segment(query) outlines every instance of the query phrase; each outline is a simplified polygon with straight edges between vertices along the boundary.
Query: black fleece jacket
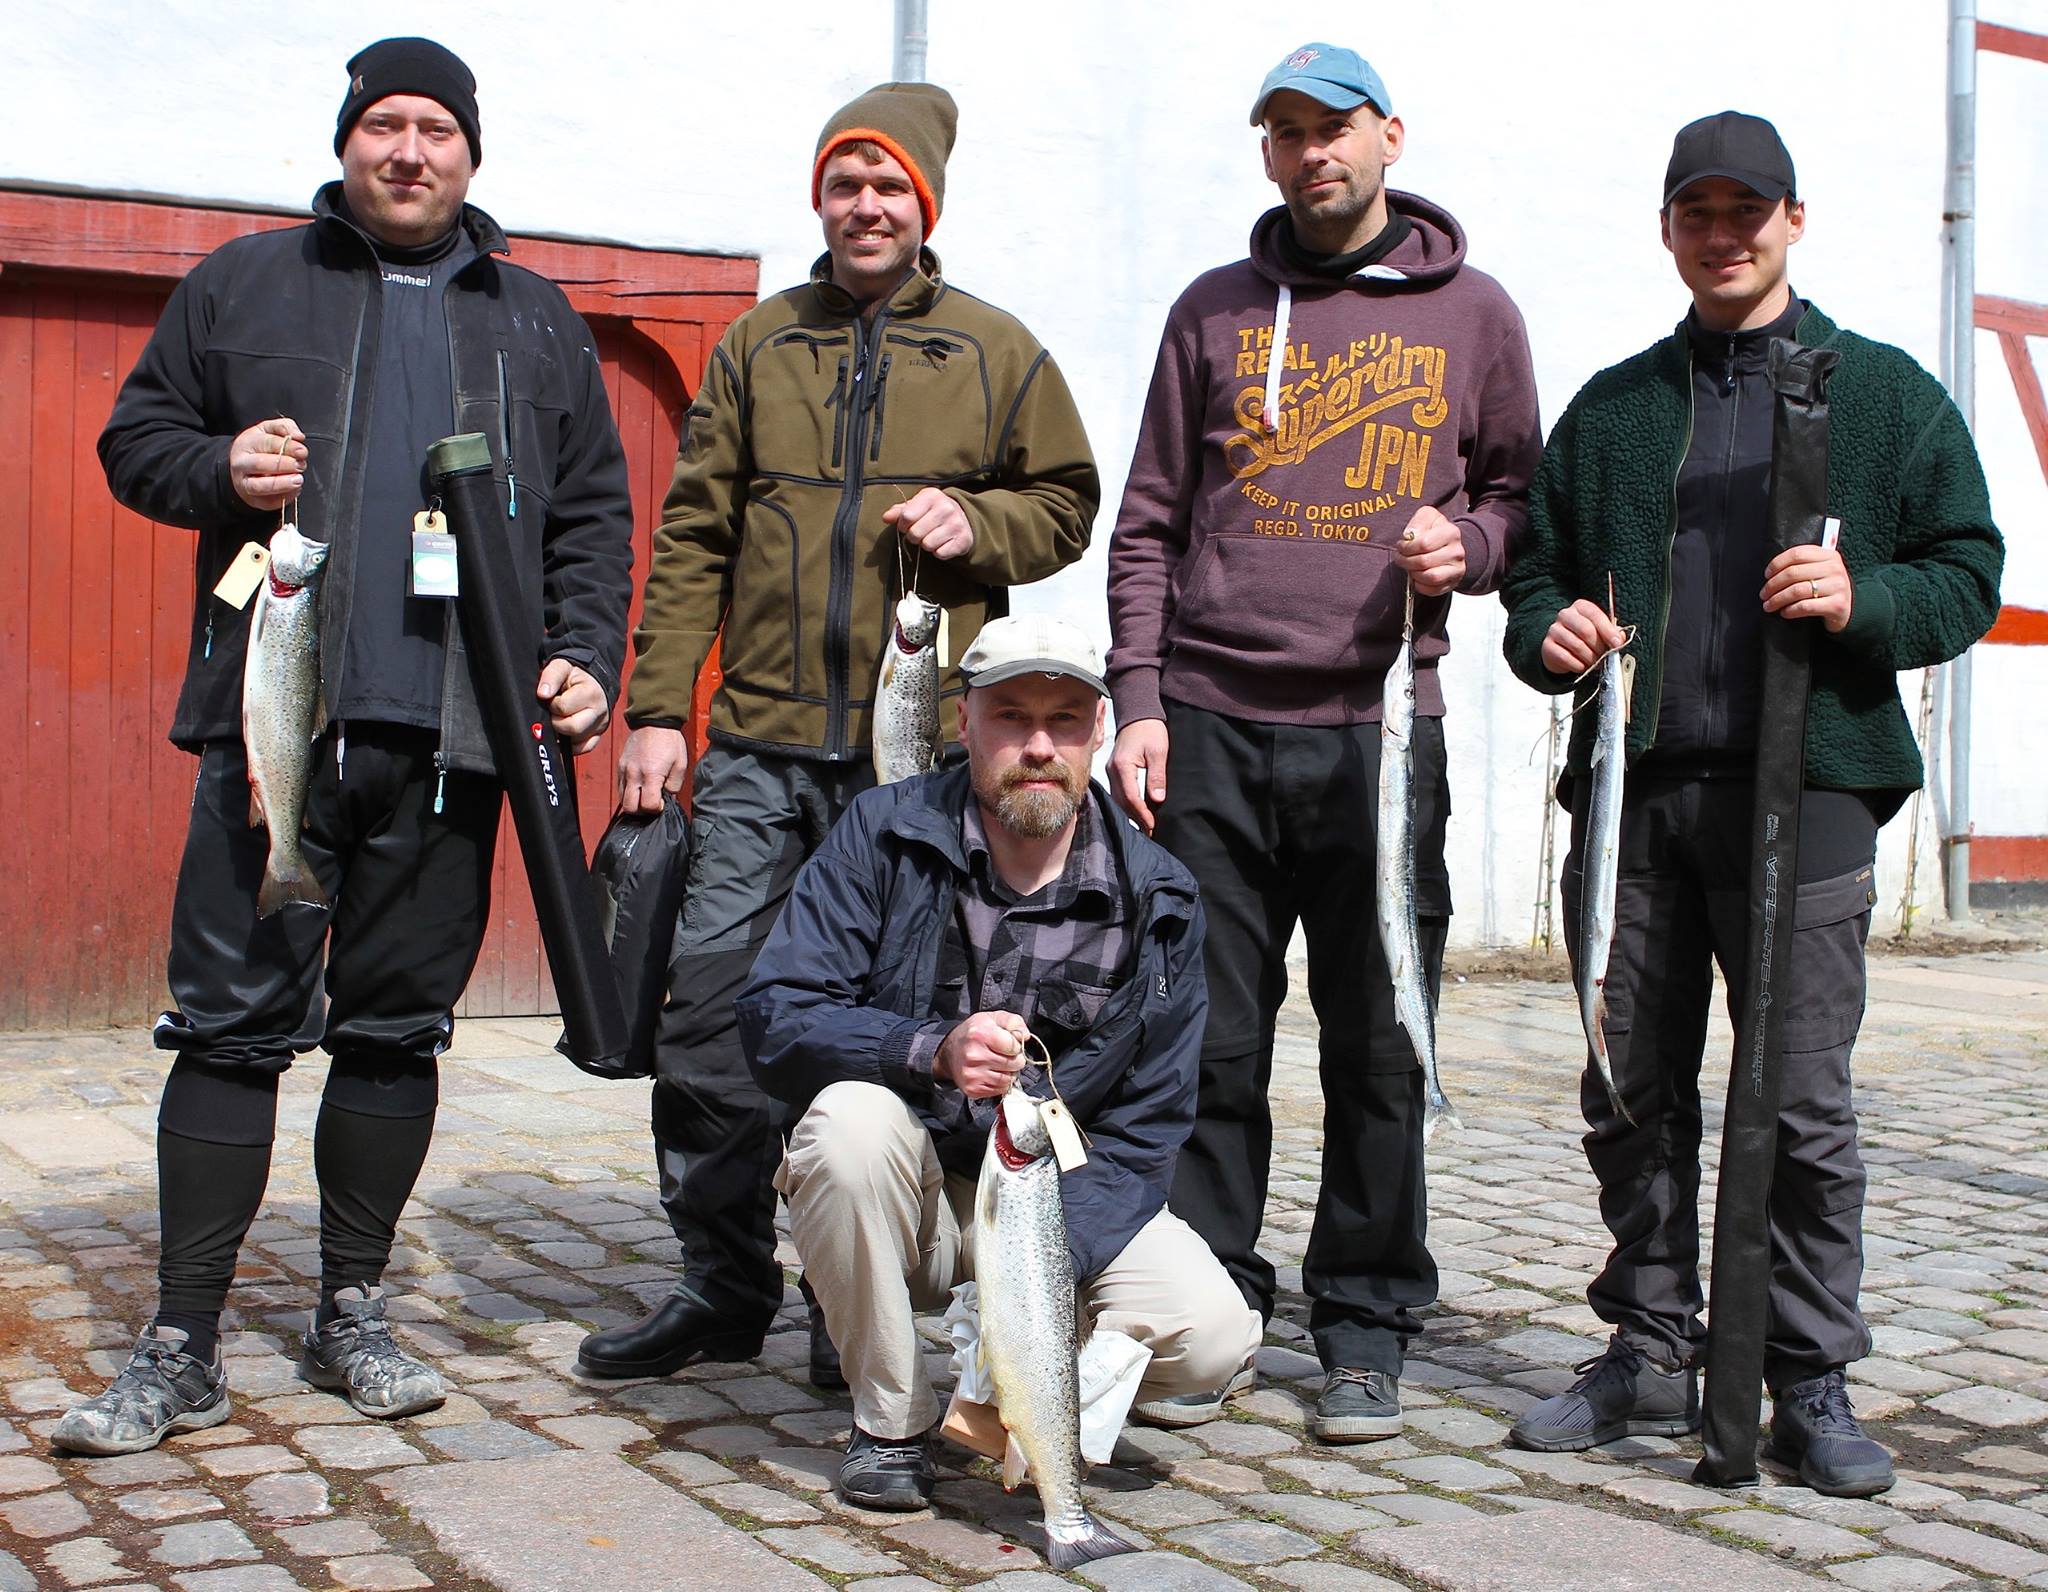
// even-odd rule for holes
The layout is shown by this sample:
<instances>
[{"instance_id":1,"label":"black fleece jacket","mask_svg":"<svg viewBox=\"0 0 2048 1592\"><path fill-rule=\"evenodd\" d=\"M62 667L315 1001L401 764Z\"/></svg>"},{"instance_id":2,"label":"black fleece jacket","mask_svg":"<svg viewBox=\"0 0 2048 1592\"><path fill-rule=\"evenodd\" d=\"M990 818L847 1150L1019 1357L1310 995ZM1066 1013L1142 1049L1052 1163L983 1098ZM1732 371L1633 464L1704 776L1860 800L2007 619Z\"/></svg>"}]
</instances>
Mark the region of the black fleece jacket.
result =
<instances>
[{"instance_id":1,"label":"black fleece jacket","mask_svg":"<svg viewBox=\"0 0 2048 1592\"><path fill-rule=\"evenodd\" d=\"M339 182L316 194L311 225L242 236L214 251L181 282L121 391L98 448L115 499L156 521L198 531L187 669L169 737L186 749L239 736L247 619L211 593L244 541L266 541L278 517L248 507L233 490L227 461L232 437L261 420L290 415L305 433L310 456L298 514L306 536L333 544L322 586L322 681L331 718L348 650L384 286L369 239L341 213ZM530 620L535 678L544 662L560 656L588 670L616 702L631 592L631 510L625 462L590 333L554 283L506 261L507 238L486 213L464 206L461 222L477 252L450 280L444 295L456 430L488 435L501 489L517 496L509 546ZM439 729L448 767L493 772L469 664L450 604Z\"/></svg>"}]
</instances>

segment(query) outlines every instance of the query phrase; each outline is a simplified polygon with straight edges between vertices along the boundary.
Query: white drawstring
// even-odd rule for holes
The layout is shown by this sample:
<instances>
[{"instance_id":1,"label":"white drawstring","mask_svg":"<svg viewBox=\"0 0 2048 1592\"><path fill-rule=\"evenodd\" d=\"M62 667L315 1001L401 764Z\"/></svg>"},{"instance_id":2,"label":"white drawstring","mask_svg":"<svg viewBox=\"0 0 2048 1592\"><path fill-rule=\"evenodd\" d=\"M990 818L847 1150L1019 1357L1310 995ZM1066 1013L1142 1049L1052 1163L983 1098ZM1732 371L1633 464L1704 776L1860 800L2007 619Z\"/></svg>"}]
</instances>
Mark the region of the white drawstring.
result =
<instances>
[{"instance_id":1,"label":"white drawstring","mask_svg":"<svg viewBox=\"0 0 2048 1592\"><path fill-rule=\"evenodd\" d=\"M1277 432L1278 404L1291 310L1291 288L1282 282L1278 289L1261 422L1269 435Z\"/></svg>"}]
</instances>

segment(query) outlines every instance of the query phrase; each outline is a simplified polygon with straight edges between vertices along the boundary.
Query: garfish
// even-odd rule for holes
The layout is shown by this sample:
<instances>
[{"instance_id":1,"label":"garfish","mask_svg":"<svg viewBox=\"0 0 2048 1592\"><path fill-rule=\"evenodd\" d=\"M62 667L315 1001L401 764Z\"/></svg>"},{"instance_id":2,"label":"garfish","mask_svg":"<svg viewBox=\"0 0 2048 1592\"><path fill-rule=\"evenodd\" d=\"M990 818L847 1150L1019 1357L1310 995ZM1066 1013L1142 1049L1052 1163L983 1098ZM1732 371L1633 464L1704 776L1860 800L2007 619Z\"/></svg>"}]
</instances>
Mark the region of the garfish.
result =
<instances>
[{"instance_id":1,"label":"garfish","mask_svg":"<svg viewBox=\"0 0 2048 1592\"><path fill-rule=\"evenodd\" d=\"M1000 1102L981 1169L974 1210L974 1268L980 1300L980 1340L1007 1438L1002 1477L1004 1489L1013 1491L1029 1470L1042 1502L1048 1559L1056 1572L1093 1560L1137 1549L1087 1511L1081 1495L1080 1408L1076 1345L1076 1291L1065 1228L1059 1170L1035 1099L1014 1085Z\"/></svg>"},{"instance_id":2,"label":"garfish","mask_svg":"<svg viewBox=\"0 0 2048 1592\"><path fill-rule=\"evenodd\" d=\"M320 674L319 584L330 545L306 539L291 521L272 534L266 576L252 607L243 686L243 733L251 793L250 824L268 828L269 852L258 896L259 916L268 917L293 901L324 908L331 904L300 848L300 840L316 735L325 723Z\"/></svg>"},{"instance_id":3,"label":"garfish","mask_svg":"<svg viewBox=\"0 0 2048 1592\"><path fill-rule=\"evenodd\" d=\"M1589 763L1587 808L1581 884L1577 971L1577 991L1582 1023L1593 1060L1614 1108L1627 1121L1634 1123L1615 1084L1605 1032L1605 985L1615 925L1619 835L1624 789L1628 682L1625 676L1623 648L1608 650L1598 665L1597 716Z\"/></svg>"},{"instance_id":4,"label":"garfish","mask_svg":"<svg viewBox=\"0 0 2048 1592\"><path fill-rule=\"evenodd\" d=\"M1385 960L1393 982L1396 1019L1407 1033L1423 1070L1425 1093L1424 1139L1426 1143L1443 1120L1459 1127L1458 1119L1441 1086L1437 1063L1433 1020L1419 940L1415 875L1415 819L1412 735L1416 701L1413 653L1413 586L1407 585L1401 643L1383 686L1376 843L1378 924Z\"/></svg>"},{"instance_id":5,"label":"garfish","mask_svg":"<svg viewBox=\"0 0 2048 1592\"><path fill-rule=\"evenodd\" d=\"M879 784L891 783L931 769L936 763L939 741L939 671L936 643L941 607L912 590L898 602L889 637L885 640L875 695L872 734L872 761Z\"/></svg>"}]
</instances>

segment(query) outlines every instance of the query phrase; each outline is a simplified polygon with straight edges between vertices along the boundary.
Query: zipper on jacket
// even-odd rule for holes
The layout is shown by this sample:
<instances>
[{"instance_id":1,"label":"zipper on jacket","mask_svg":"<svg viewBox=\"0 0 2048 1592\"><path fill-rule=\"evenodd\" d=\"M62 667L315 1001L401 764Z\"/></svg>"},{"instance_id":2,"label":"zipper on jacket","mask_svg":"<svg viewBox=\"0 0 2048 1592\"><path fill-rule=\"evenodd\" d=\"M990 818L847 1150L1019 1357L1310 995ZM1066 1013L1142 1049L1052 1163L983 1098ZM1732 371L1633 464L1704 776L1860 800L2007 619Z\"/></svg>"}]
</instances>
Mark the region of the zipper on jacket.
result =
<instances>
[{"instance_id":1,"label":"zipper on jacket","mask_svg":"<svg viewBox=\"0 0 2048 1592\"><path fill-rule=\"evenodd\" d=\"M1733 469L1741 423L1740 381L1736 360L1736 339L1731 335L1727 340L1728 367L1723 385L1731 400L1727 410L1727 433L1721 476L1720 522L1724 537L1728 534L1732 496ZM1699 724L1702 750L1710 753L1717 740L1715 717L1724 661L1723 628L1710 620ZM1723 560L1717 556L1711 563L1708 615L1719 615L1722 601Z\"/></svg>"},{"instance_id":2,"label":"zipper on jacket","mask_svg":"<svg viewBox=\"0 0 2048 1592\"><path fill-rule=\"evenodd\" d=\"M1654 746L1661 712L1661 689L1671 601L1672 571L1678 522L1678 478L1691 443L1696 423L1696 401L1694 396L1692 356L1687 350L1684 389L1687 396L1687 421L1676 463L1672 468L1670 492L1670 518L1666 536L1661 609L1657 634L1657 662L1653 677L1647 682L1638 677L1636 689L1643 692L1646 684L1649 707L1643 740L1637 758Z\"/></svg>"},{"instance_id":3,"label":"zipper on jacket","mask_svg":"<svg viewBox=\"0 0 2048 1592\"><path fill-rule=\"evenodd\" d=\"M835 378L835 386L826 401L826 406L835 411L831 466L836 469L842 465L848 403L848 382L849 356L841 356Z\"/></svg>"},{"instance_id":4,"label":"zipper on jacket","mask_svg":"<svg viewBox=\"0 0 2048 1592\"><path fill-rule=\"evenodd\" d=\"M844 388L841 418L847 425L844 487L832 530L826 626L826 728L823 751L828 761L846 761L852 754L843 750L848 712L850 661L850 633L855 542L864 487L863 448L871 404L871 387L867 380L870 360L883 341L889 311L880 308L871 327L854 322L856 342L851 375Z\"/></svg>"},{"instance_id":5,"label":"zipper on jacket","mask_svg":"<svg viewBox=\"0 0 2048 1592\"><path fill-rule=\"evenodd\" d=\"M330 715L342 698L349 626L352 617L356 527L345 537L341 535L342 516L337 515L328 533L332 550L323 586L321 655L322 665L322 693ZM358 310L358 323L344 393L343 420L336 456L341 483L349 480L350 442L355 417L358 376L362 366L370 294L382 291L375 251L371 249L371 269ZM327 622L337 596L342 605L340 627L330 627ZM332 679L328 681L328 633L335 628ZM355 507L360 510L360 492Z\"/></svg>"},{"instance_id":6,"label":"zipper on jacket","mask_svg":"<svg viewBox=\"0 0 2048 1592\"><path fill-rule=\"evenodd\" d=\"M437 745L433 758L433 763L436 773L436 782L432 810L435 815L442 815L444 808L444 792L447 767L443 751L437 740Z\"/></svg>"},{"instance_id":7,"label":"zipper on jacket","mask_svg":"<svg viewBox=\"0 0 2048 1592\"><path fill-rule=\"evenodd\" d=\"M512 443L511 400L509 377L509 358L507 350L499 349L497 355L501 444L505 459L508 495L508 518L517 518L516 475Z\"/></svg>"},{"instance_id":8,"label":"zipper on jacket","mask_svg":"<svg viewBox=\"0 0 2048 1592\"><path fill-rule=\"evenodd\" d=\"M874 392L873 411L873 427L870 437L867 457L871 463L879 460L883 434L887 384L894 355L884 351L879 364Z\"/></svg>"}]
</instances>

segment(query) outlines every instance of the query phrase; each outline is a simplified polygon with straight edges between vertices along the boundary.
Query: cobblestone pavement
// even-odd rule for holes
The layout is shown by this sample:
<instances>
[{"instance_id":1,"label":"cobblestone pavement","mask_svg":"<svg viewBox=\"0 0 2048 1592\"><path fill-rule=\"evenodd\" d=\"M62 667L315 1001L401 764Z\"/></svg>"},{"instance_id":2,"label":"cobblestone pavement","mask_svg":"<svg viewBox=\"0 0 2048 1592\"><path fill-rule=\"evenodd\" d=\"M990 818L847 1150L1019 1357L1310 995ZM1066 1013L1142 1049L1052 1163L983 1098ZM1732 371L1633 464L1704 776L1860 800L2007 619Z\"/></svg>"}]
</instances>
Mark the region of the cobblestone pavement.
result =
<instances>
[{"instance_id":1,"label":"cobblestone pavement","mask_svg":"<svg viewBox=\"0 0 2048 1592\"><path fill-rule=\"evenodd\" d=\"M675 1247L656 1208L644 1122L645 1087L588 1080L552 1054L545 1023L468 1021L445 1068L439 1134L389 1278L403 1335L461 1389L432 1415L385 1426L295 1382L292 1364L318 1264L309 1136L322 1068L308 1064L287 1077L270 1199L245 1249L229 1343L234 1420L125 1460L62 1458L46 1440L57 1413L116 1371L154 1294L153 1114L163 1067L141 1032L0 1039L0 1592L76 1587L242 1592L292 1588L496 1588L508 1592L844 1585L883 1590L979 1584L1014 1592L1072 1584L1044 1570L1029 1489L1006 1498L990 1465L949 1449L935 1511L877 1517L841 1506L830 1492L849 1407L807 1386L802 1310L794 1290L759 1364L701 1366L664 1381L599 1385L574 1373L574 1346L587 1327L624 1322L667 1289ZM1088 1567L1076 1580L1105 1588L1851 1587L1883 1592L2004 1583L2048 1587L2048 1209L2048 952L1877 961L1857 1083L1872 1177L1865 1301L1877 1349L1853 1374L1857 1408L1899 1455L1900 1484L1878 1501L1828 1501L1772 1473L1758 1490L1723 1494L1689 1483L1697 1443L1631 1439L1585 1455L1528 1455L1505 1446L1506 1423L1601 1345L1580 1291L1606 1245L1577 1143L1574 1008L1566 985L1472 980L1447 991L1442 1022L1446 1077L1467 1126L1432 1145L1430 1208L1444 1294L1407 1368L1405 1437L1340 1451L1303 1435L1317 1376L1292 1290L1261 1355L1261 1389L1220 1422L1175 1435L1134 1428L1090 1486L1095 1505L1150 1550ZM1297 1263L1318 1191L1313 1023L1290 1006L1274 1088L1280 1128L1266 1242L1281 1264Z\"/></svg>"}]
</instances>

